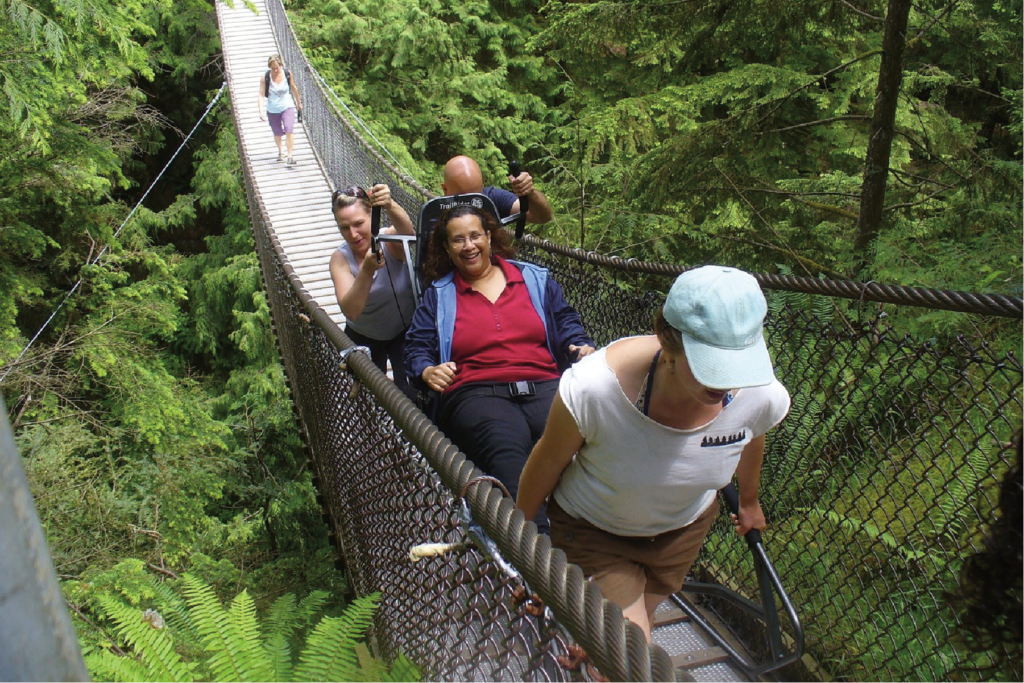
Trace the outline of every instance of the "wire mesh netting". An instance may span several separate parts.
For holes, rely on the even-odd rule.
[[[982,533],[996,506],[1000,484],[1015,455],[1014,436],[1022,424],[1022,367],[1015,355],[999,356],[962,336],[944,345],[899,334],[876,308],[870,320],[859,320],[857,308],[817,295],[770,291],[766,335],[778,377],[792,395],[791,413],[768,437],[760,499],[769,517],[768,549],[806,627],[808,649],[831,677],[864,680],[945,680],[957,669],[987,666],[992,653],[974,652],[963,640],[946,596],[961,593],[959,570],[965,557],[980,549]],[[572,303],[602,342],[630,334],[650,333],[654,314],[671,279],[645,278],[643,294],[630,295],[622,282],[613,287],[599,268],[562,262],[537,252],[528,258],[551,267]],[[749,552],[730,537],[730,526],[724,518],[717,523],[694,570],[704,580],[718,581],[757,601],[757,585]],[[746,646],[766,656],[768,643],[756,639]]]
[[[980,537],[997,501],[999,483],[1013,456],[1011,443],[1022,422],[1020,361],[964,336],[945,342],[919,340],[898,332],[876,305],[863,317],[861,304],[808,293],[770,290],[766,334],[779,377],[794,399],[789,417],[769,435],[760,497],[769,517],[768,550],[805,624],[808,652],[818,669],[805,662],[782,671],[785,678],[812,676],[869,680],[932,680],[979,677],[999,653],[973,650],[962,637],[947,596],[959,592],[963,558],[980,548]],[[382,655],[406,654],[432,679],[562,680],[584,676],[559,662],[574,641],[584,646],[612,678],[672,679],[663,653],[635,641],[634,629],[623,629],[620,614],[600,606],[600,595],[542,536],[540,540],[487,484],[470,487],[466,500],[507,557],[552,608],[535,616],[515,595],[517,582],[472,546],[418,562],[409,560],[410,546],[428,542],[462,542],[457,498],[474,473],[461,456],[361,353],[342,358],[351,343],[317,306],[295,291],[290,267],[276,246],[246,169],[252,219],[280,348],[336,542],[356,592],[383,595],[374,633]],[[599,345],[626,335],[650,333],[656,308],[678,267],[631,272],[548,250],[535,239],[521,249],[520,257],[549,267]],[[322,162],[337,186],[388,181],[397,199],[415,219],[426,192],[366,146],[308,69],[278,0],[268,2],[280,48],[304,94],[305,124]],[[757,601],[751,558],[723,516],[711,533],[694,572],[701,580],[719,582]],[[734,626],[754,653],[768,653],[764,635],[737,611],[708,597],[705,605]]]

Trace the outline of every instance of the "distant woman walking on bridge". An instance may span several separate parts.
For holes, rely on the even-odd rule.
[[[403,362],[405,333],[411,321],[415,306],[411,279],[405,264],[405,255],[401,245],[391,242],[378,248],[379,258],[372,248],[371,207],[378,206],[386,210],[393,227],[381,230],[386,234],[414,234],[414,227],[406,211],[392,199],[388,185],[378,184],[367,192],[357,186],[333,193],[332,210],[344,241],[331,256],[330,270],[338,302],[347,320],[346,333],[353,341],[370,349],[372,361],[384,372],[390,359],[395,383],[411,398],[415,399],[415,391],[409,387]]]
[[[529,520],[548,497],[552,543],[601,587],[604,596],[621,607],[625,616],[642,628],[650,641],[652,616],[659,603],[681,587],[718,510],[716,495],[737,474],[740,498],[739,515],[732,520],[740,534],[766,526],[758,495],[766,432],[782,420],[791,406],[788,393],[775,377],[761,327],[768,307],[756,279],[741,270],[706,265],[678,276],[655,323],[655,335],[620,339],[581,361],[563,374],[543,435],[532,452],[521,476],[517,504]]]
[[[277,161],[285,161],[282,146],[282,137],[286,139],[288,165],[294,165],[293,152],[293,133],[297,115],[302,109],[301,97],[296,86],[279,55],[272,55],[268,61],[269,69],[260,80],[258,106],[261,120],[269,120],[278,151]]]

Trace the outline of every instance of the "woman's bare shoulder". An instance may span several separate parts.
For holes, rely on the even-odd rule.
[[[650,335],[623,338],[611,343],[606,349],[608,365],[614,369],[638,363],[649,365],[654,354],[660,347],[656,336]]]
[[[624,338],[610,344],[606,350],[606,361],[609,367],[615,374],[623,391],[628,397],[632,397],[638,391],[644,377],[648,371],[655,353],[661,348],[656,336],[650,335]]]

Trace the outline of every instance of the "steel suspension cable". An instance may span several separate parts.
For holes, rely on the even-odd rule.
[[[133,217],[164,174],[168,169],[219,100],[228,83],[224,81],[202,115],[154,180],[113,235],[111,241],[115,240]],[[11,363],[0,377],[0,383],[2,383],[56,316],[85,280],[83,275],[74,285],[57,307]],[[91,260],[87,260],[83,267],[96,265],[109,248],[109,243]]]
[[[369,127],[344,101],[333,89],[313,65],[307,61],[306,64],[311,74],[317,79],[345,110],[360,127],[362,127],[373,140],[394,163],[397,168],[406,176],[412,178],[414,176],[406,170],[383,143],[377,138]]]

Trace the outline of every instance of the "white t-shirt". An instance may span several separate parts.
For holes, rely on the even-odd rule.
[[[779,423],[790,410],[789,392],[776,380],[770,385],[733,391],[734,398],[712,421],[693,429],[679,430],[661,424],[642,414],[623,392],[614,371],[608,366],[605,347],[575,364],[561,376],[559,394],[586,441],[562,475],[553,495],[561,507],[572,516],[584,519],[604,530],[622,536],[652,536],[689,525],[710,506],[717,492],[733,478],[743,447]]]

